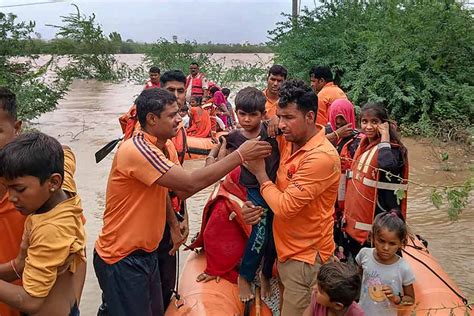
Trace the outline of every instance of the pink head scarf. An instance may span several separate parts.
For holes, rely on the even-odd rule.
[[[331,127],[335,132],[336,128],[336,117],[341,116],[345,119],[347,123],[351,123],[354,130],[356,128],[355,113],[353,104],[349,100],[345,99],[337,99],[330,105],[329,110],[329,120]]]
[[[224,94],[220,91],[216,91],[213,96],[214,104],[219,107],[219,106],[227,104],[226,103],[226,102]]]

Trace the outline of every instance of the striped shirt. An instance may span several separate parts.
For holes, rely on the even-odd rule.
[[[117,262],[136,250],[140,249],[149,252],[154,251],[158,246],[163,234],[166,220],[166,197],[169,189],[158,185],[156,181],[176,164],[179,164],[174,146],[170,140],[166,144],[165,151],[168,155],[155,146],[157,139],[153,136],[142,131],[138,131],[135,135],[120,146],[113,160],[107,186],[105,211],[103,217],[103,227],[96,244],[96,251],[106,263],[111,264]]]

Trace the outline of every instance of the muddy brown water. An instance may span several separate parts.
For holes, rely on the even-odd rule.
[[[74,82],[68,94],[55,111],[45,114],[33,122],[33,127],[59,139],[61,143],[69,145],[75,152],[77,160],[76,180],[87,220],[86,228],[88,236],[87,246],[88,250],[88,271],[81,304],[81,315],[95,315],[100,302],[101,294],[94,272],[91,259],[95,241],[102,226],[102,214],[104,210],[106,182],[113,157],[112,153],[99,164],[95,164],[94,153],[109,141],[122,135],[117,118],[128,109],[136,95],[140,93],[142,85],[102,83],[78,80]],[[430,188],[411,185],[409,192],[409,211],[408,222],[411,228],[429,241],[431,251],[448,273],[468,297],[474,298],[474,236],[472,228],[474,224],[474,213],[472,209],[473,193],[470,197],[470,203],[458,221],[454,222],[449,221],[445,207],[438,211],[430,201]],[[451,167],[454,171],[443,171],[437,156],[440,150],[432,147],[429,142],[404,139],[409,151],[411,179],[422,184],[437,185],[461,181],[469,175],[466,166],[473,163],[473,156],[458,151],[453,153]],[[201,211],[212,189],[208,188],[189,198],[188,207],[190,218],[191,237],[200,229]],[[185,168],[191,170],[202,167],[203,160],[185,161]],[[180,257],[182,266],[187,253],[183,252]]]

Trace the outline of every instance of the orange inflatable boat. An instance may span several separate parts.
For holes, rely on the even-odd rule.
[[[218,283],[213,280],[206,283],[196,282],[196,277],[206,269],[206,263],[205,252],[203,250],[198,254],[192,252],[188,257],[181,275],[178,291],[181,297],[180,303],[175,301],[174,297],[164,316],[231,316],[244,315],[245,308],[244,304],[240,302],[239,297],[238,286],[222,278]],[[250,310],[250,315],[257,316],[271,316],[271,312],[264,303],[259,300],[252,304]]]
[[[186,160],[197,159],[201,159],[206,157],[209,153],[212,148],[216,145],[210,137],[206,138],[195,137],[191,136],[186,136],[186,154],[184,158]],[[218,140],[219,137],[227,134],[227,132],[220,132],[215,135]]]
[[[414,315],[420,316],[423,315],[439,316],[444,315],[448,316],[455,315],[465,316],[466,315],[474,315],[473,311],[466,306],[467,301],[463,296],[460,290],[430,253],[428,249],[418,237],[409,235],[410,239],[407,245],[403,250],[402,255],[409,263],[415,275],[416,280],[414,284],[415,294],[415,304],[400,311],[399,315],[409,316]]]
[[[403,256],[409,263],[416,277],[416,281],[414,286],[416,301],[414,306],[400,307],[399,315],[408,316],[416,315],[421,316],[429,315],[434,316],[457,316],[474,315],[473,311],[467,307],[460,290],[444,271],[420,240],[416,237],[412,237],[403,251]],[[165,314],[167,316],[205,316],[244,315],[244,305],[239,300],[237,285],[221,279],[219,283],[212,281],[205,283],[199,283],[195,281],[198,275],[204,271],[206,267],[205,252],[198,253],[191,253],[186,262],[180,279],[179,290],[183,305],[179,308],[175,307],[177,303],[173,300]],[[250,315],[271,315],[271,312],[262,301],[257,314],[256,304],[252,304]]]

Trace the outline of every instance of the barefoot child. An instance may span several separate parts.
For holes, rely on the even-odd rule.
[[[263,265],[261,279],[262,292],[262,297],[266,298],[270,296],[270,280],[272,276],[272,270],[276,255],[272,232],[273,214],[270,208],[260,194],[260,187],[255,176],[243,166],[240,177],[240,183],[247,188],[247,199],[252,202],[255,206],[259,206],[265,209],[264,218],[258,224],[254,225],[244,254],[240,268],[238,282],[241,301],[247,301],[253,299],[254,295],[251,290],[251,282],[254,280],[256,272],[263,258]],[[267,133],[267,124],[262,122],[265,115],[265,107],[266,99],[264,94],[256,88],[248,87],[239,91],[235,99],[237,117],[242,128],[233,131],[228,135],[227,142],[228,149],[235,149],[247,140],[260,136],[260,140],[269,142],[272,146],[272,152],[270,156],[265,159],[267,176],[274,181],[279,164],[279,152],[277,142],[275,138],[270,138]]]
[[[362,248],[356,258],[357,264],[362,267],[363,273],[361,297],[359,303],[367,315],[393,316],[397,315],[397,305],[413,305],[415,297],[413,284],[415,280],[415,276],[407,262],[396,253],[406,244],[407,238],[407,227],[397,211],[393,210],[379,214],[375,218],[372,230],[372,236],[374,248]]]
[[[313,292],[311,304],[305,311],[303,316],[361,316],[365,315],[363,310],[355,301],[359,295],[361,283],[361,278],[357,267],[345,263],[337,262],[330,262],[321,266],[317,276],[317,288]]]
[[[8,190],[9,199],[20,213],[26,216],[24,237],[28,246],[24,269],[22,275],[15,259],[0,265],[0,301],[5,303],[27,314],[42,315],[79,315],[78,302],[84,280],[83,269],[85,262],[85,234],[82,213],[78,196],[62,187],[65,175],[64,160],[65,162],[64,150],[57,140],[44,134],[35,132],[19,136],[0,151],[0,179]],[[23,286],[6,283],[21,277],[23,284]]]

